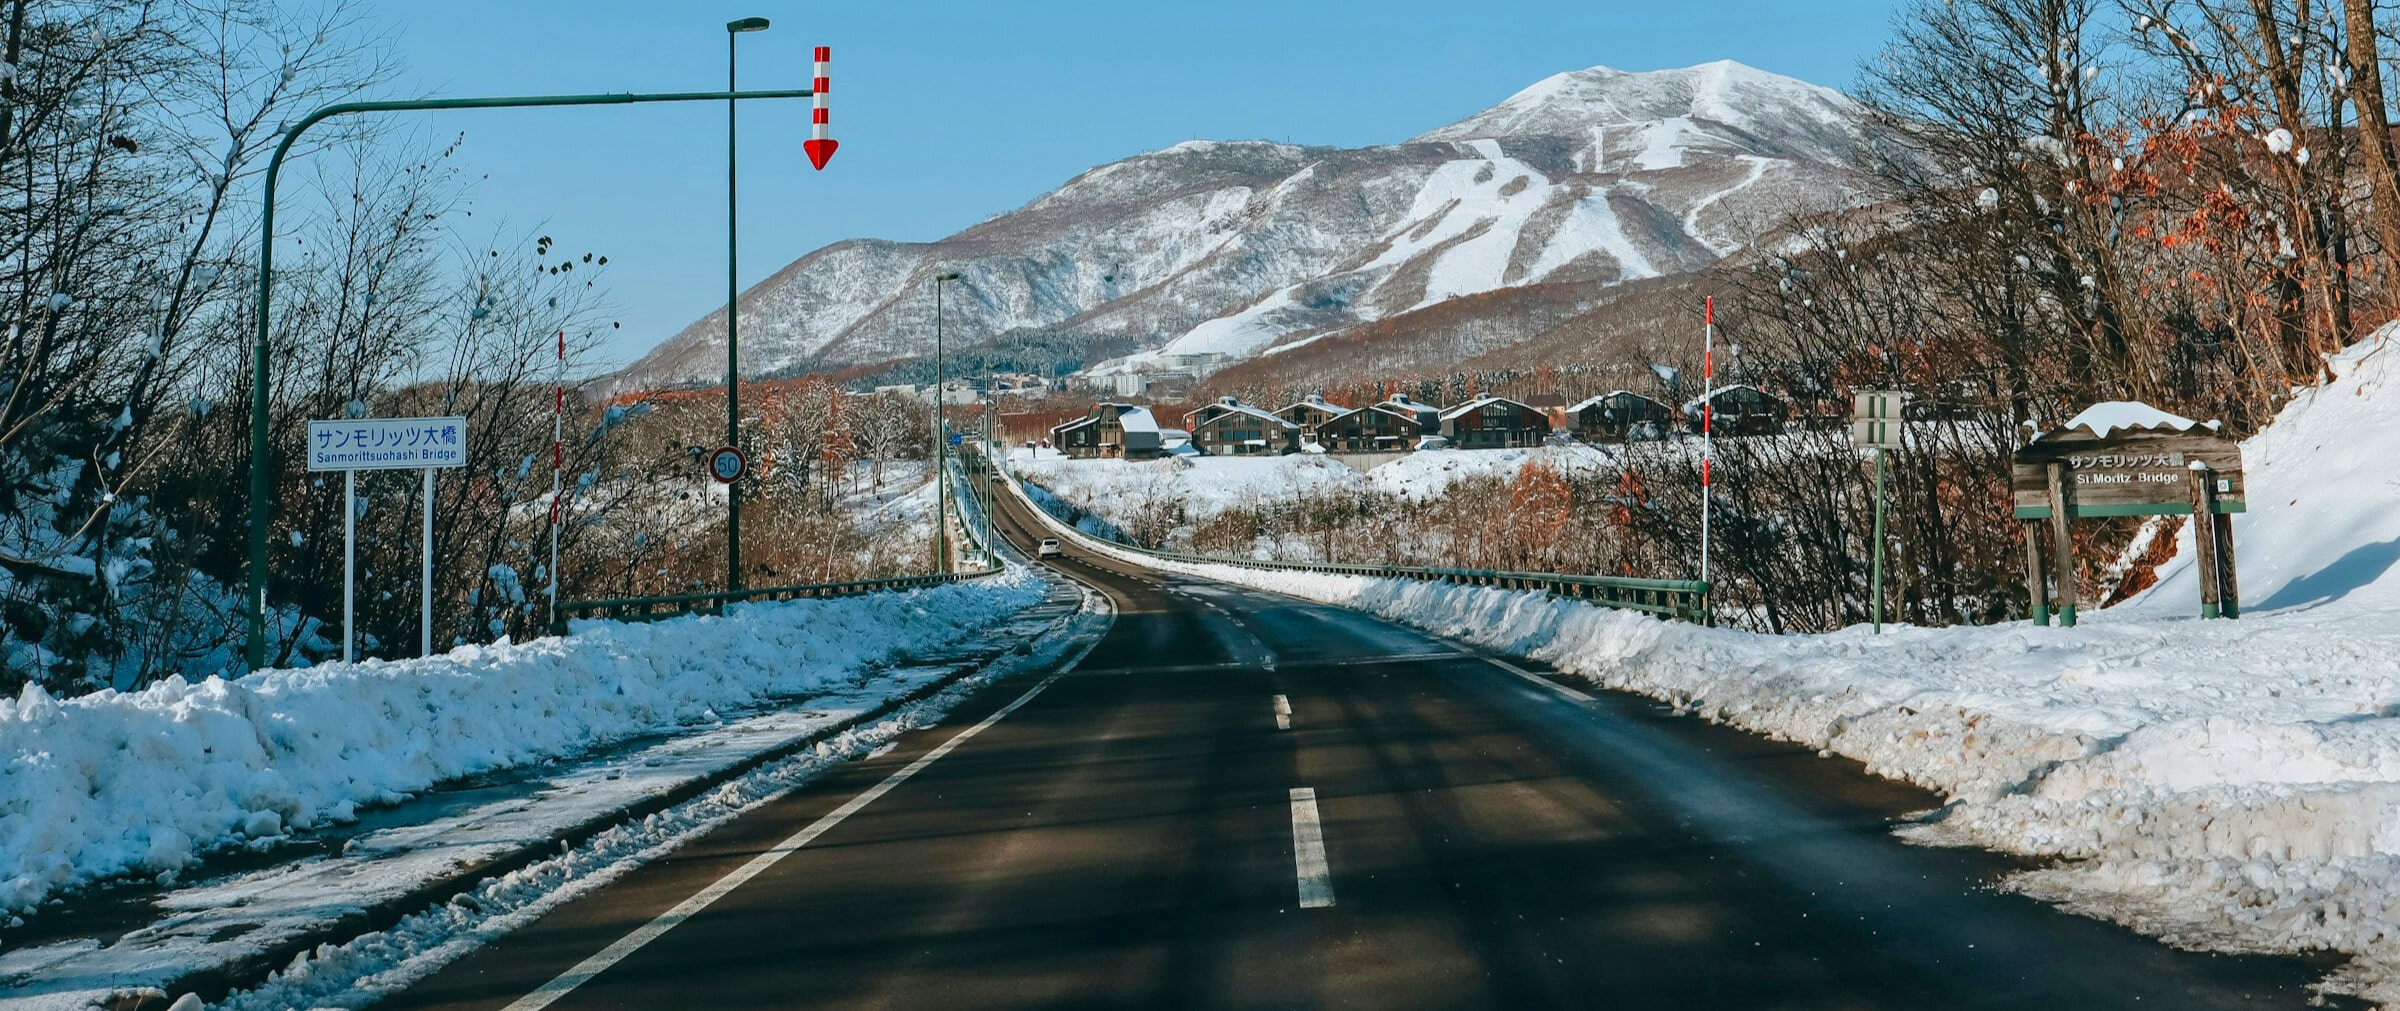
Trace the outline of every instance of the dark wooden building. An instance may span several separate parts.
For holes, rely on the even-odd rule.
[[[1155,420],[1147,408],[1121,403],[1095,404],[1085,416],[1051,429],[1051,444],[1068,457],[1083,459],[1100,458],[1148,459],[1164,456],[1165,444]]]
[[[1305,432],[1313,432],[1326,422],[1351,412],[1351,408],[1325,400],[1321,395],[1312,393],[1307,397],[1275,412],[1277,416],[1296,425]]]
[[[1511,399],[1495,397],[1482,397],[1439,413],[1441,433],[1455,449],[1518,448],[1540,446],[1552,431],[1549,416],[1541,410]]]
[[[1731,436],[1781,434],[1790,413],[1789,407],[1781,400],[1753,386],[1737,385],[1717,389],[1711,399],[1714,414],[1709,426],[1715,435]],[[1697,433],[1703,428],[1701,401],[1697,399],[1684,404],[1685,425],[1690,432]]]
[[[1584,401],[1570,409],[1570,426],[1578,437],[1588,442],[1609,442],[1664,438],[1674,427],[1675,409],[1666,403],[1624,390],[1617,390]]]
[[[1325,451],[1338,453],[1411,452],[1427,433],[1422,415],[1410,405],[1387,402],[1337,416],[1320,424],[1314,431],[1314,439]]]
[[[1192,445],[1203,454],[1231,456],[1288,454],[1299,451],[1300,426],[1273,413],[1241,404],[1234,397],[1227,397],[1184,415]]]

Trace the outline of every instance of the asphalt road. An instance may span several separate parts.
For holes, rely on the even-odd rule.
[[[850,766],[475,952],[386,1003],[406,1009],[528,1008],[537,992],[555,1008],[1025,1007],[2130,1008],[2303,1007],[2322,968],[2293,959],[2190,954],[1987,887],[2004,865],[1986,854],[1910,848],[1889,836],[1891,820],[1936,798],[1868,777],[1856,766],[1671,715],[1638,699],[1564,691],[1544,676],[1355,613],[1070,554],[1060,570],[1105,592],[1120,610],[1112,630],[1071,673],[1003,682],[885,755]],[[1009,508],[1001,527],[1030,549],[1032,521]]]

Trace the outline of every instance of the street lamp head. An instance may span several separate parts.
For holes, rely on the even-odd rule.
[[[960,274],[956,272],[945,272],[935,275],[935,281],[956,281],[960,279]]]
[[[770,24],[768,19],[761,17],[748,17],[728,22],[726,28],[729,33],[739,33],[766,30]]]

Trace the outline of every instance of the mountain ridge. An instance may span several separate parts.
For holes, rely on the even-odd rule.
[[[1838,92],[1725,60],[1686,68],[1632,73],[1602,66],[1550,75],[1484,111],[1395,144],[1348,148],[1255,141],[1189,141],[1091,168],[1021,206],[930,243],[848,238],[810,252],[743,294],[745,373],[760,375],[843,368],[913,357],[930,322],[932,273],[960,272],[944,325],[963,347],[1007,334],[1054,333],[1070,348],[1136,350],[1092,367],[1101,374],[1223,364],[1463,295],[1534,283],[1612,284],[1701,268],[1740,248],[1791,207],[1843,199],[1857,173],[1847,154],[1859,139],[1865,113]],[[723,368],[722,308],[671,337],[616,377],[618,389],[708,381]]]

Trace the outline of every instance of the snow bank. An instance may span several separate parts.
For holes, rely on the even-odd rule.
[[[134,694],[109,691],[60,701],[31,686],[16,700],[0,700],[0,909],[27,909],[59,891],[126,872],[171,874],[211,849],[270,839],[327,821],[349,820],[361,806],[390,802],[443,781],[572,754],[639,734],[718,719],[719,713],[861,681],[882,661],[949,642],[1044,599],[1045,585],[1023,571],[994,578],[904,593],[738,606],[722,617],[693,617],[642,625],[578,622],[571,637],[463,648],[424,660],[327,665],[191,683],[175,678]]]

